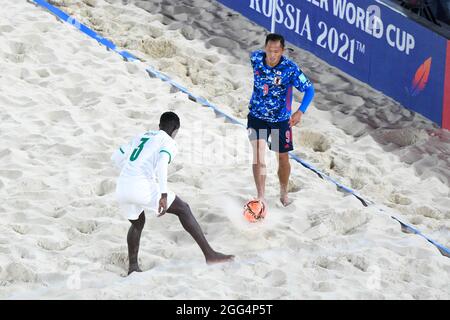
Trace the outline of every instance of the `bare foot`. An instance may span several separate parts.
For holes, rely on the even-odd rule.
[[[293,201],[294,200],[289,199],[288,194],[287,196],[287,192],[286,194],[280,196],[280,200],[283,206],[286,207],[290,205]]]
[[[133,272],[142,272],[142,271],[139,267],[138,265],[133,265],[129,266],[128,276],[129,275]]]
[[[209,264],[221,263],[224,262],[231,261],[234,259],[234,255],[226,255],[221,253],[215,252],[210,256],[206,258],[206,263]]]

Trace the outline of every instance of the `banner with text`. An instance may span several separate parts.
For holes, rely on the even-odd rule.
[[[391,97],[403,105],[421,114],[445,128],[450,129],[450,41],[417,23],[378,1],[369,0],[218,0],[219,2],[236,11],[269,30],[283,35],[291,43],[312,53],[349,74]]]

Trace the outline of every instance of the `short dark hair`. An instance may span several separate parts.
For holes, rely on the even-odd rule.
[[[178,115],[173,112],[169,111],[170,112],[164,112],[161,116],[159,125],[161,129],[165,129],[174,130],[180,128],[180,120],[178,116]]]
[[[269,41],[280,41],[282,48],[286,47],[285,46],[285,40],[283,36],[279,34],[271,33],[269,34],[268,34],[265,41],[265,45],[267,45]]]

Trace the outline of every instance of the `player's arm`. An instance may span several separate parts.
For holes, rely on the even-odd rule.
[[[158,212],[159,213],[158,217],[164,215],[167,209],[167,189],[168,165],[171,160],[171,154],[165,150],[160,150],[159,157],[157,167],[157,173],[160,190],[161,196],[159,203]]]
[[[293,113],[293,114],[289,122],[290,126],[294,126],[300,122],[302,116],[306,111],[314,98],[315,92],[313,85],[311,82],[303,73],[298,67],[294,75],[293,84],[295,88],[301,92],[305,92],[301,103],[297,111]]]
[[[315,91],[313,85],[312,85],[308,87],[307,87],[304,92],[304,96],[302,100],[302,102],[298,110],[302,112],[302,114],[306,112],[306,111],[313,99],[315,94]]]
[[[132,144],[131,140],[128,144],[122,145],[117,149],[114,152],[111,157],[111,161],[114,163],[115,167],[121,170],[124,165],[128,155],[129,155],[131,150]]]
[[[255,68],[258,64],[262,62],[263,58],[263,52],[262,50],[258,50],[250,53],[250,61],[253,69],[255,69]]]

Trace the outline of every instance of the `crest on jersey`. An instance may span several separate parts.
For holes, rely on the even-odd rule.
[[[273,83],[276,85],[280,85],[281,83],[281,77],[275,77]]]
[[[264,84],[263,89],[264,95],[267,95],[269,91],[269,87],[268,84]]]

